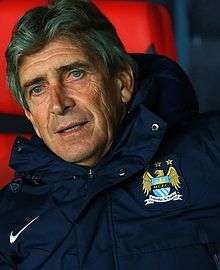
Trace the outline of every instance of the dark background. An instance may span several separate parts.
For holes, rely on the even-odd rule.
[[[210,110],[219,110],[220,108],[220,58],[220,0],[150,0],[150,2],[159,3],[163,4],[168,7],[172,15],[176,40],[178,57],[178,61],[190,77],[196,90],[200,106],[200,111],[202,112]]]

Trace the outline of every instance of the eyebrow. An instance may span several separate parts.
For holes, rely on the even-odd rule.
[[[45,82],[45,78],[46,77],[40,76],[38,77],[37,77],[33,79],[27,81],[22,87],[23,91],[25,92],[27,89],[28,88],[33,85],[36,84],[40,83]]]
[[[71,70],[75,68],[83,68],[87,70],[91,70],[93,66],[92,66],[85,62],[77,61],[78,62],[71,63],[57,68],[56,71],[59,74],[63,74],[63,73]],[[23,84],[22,88],[24,92],[31,86],[35,84],[41,83],[46,81],[46,76],[38,76],[38,77],[31,79],[24,83],[24,86]]]
[[[89,63],[83,62],[76,62],[62,66],[57,69],[57,72],[62,74],[64,72],[69,71],[75,68],[84,68],[88,70],[91,69],[91,65],[87,64]]]

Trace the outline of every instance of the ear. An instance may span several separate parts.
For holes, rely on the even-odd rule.
[[[38,129],[35,121],[30,111],[24,108],[24,112],[27,118],[29,119],[32,124],[35,131],[39,138],[40,137],[41,139],[41,136]]]
[[[120,92],[121,101],[124,103],[128,103],[131,99],[133,94],[134,88],[134,75],[132,70],[129,66],[126,71],[119,72],[116,78],[116,82]]]

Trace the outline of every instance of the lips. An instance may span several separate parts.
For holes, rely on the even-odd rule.
[[[82,121],[78,122],[75,122],[59,128],[57,129],[56,133],[63,134],[65,134],[71,132],[77,131],[82,127],[88,123],[90,121]]]

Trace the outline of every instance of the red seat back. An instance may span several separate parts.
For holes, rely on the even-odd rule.
[[[176,51],[173,32],[171,20],[168,10],[164,6],[157,4],[153,4],[145,1],[113,0],[92,0],[99,8],[110,20],[116,28],[118,33],[128,52],[147,53],[150,47],[154,47],[157,54],[165,55],[174,60],[176,60]]]
[[[1,149],[0,158],[0,186],[2,186],[7,182],[9,181],[13,174],[14,173],[12,169],[7,166],[7,165],[9,161],[10,154],[13,142],[14,142],[16,135],[17,134],[0,134],[0,145]]]

